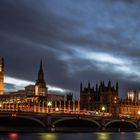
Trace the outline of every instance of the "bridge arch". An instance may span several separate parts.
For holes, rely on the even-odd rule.
[[[53,124],[54,125],[60,122],[70,120],[83,120],[88,121],[95,124],[99,127],[101,127],[101,126],[97,121],[85,118],[64,118],[56,120]]]
[[[53,123],[53,127],[54,126],[56,131],[98,131],[100,129],[101,125],[97,122],[94,120],[89,119],[85,118],[64,118],[62,119],[57,120]]]
[[[105,128],[106,130],[110,130],[114,131],[112,130],[116,131],[114,130],[121,131],[119,130],[126,131],[130,131],[137,130],[138,127],[137,124],[131,121],[125,120],[113,120],[105,124]]]
[[[34,121],[40,125],[41,126],[45,128],[46,126],[42,121],[36,118],[27,116],[18,116],[16,117],[28,119]]]
[[[7,126],[14,127],[23,127],[32,128],[36,128],[36,130],[39,128],[41,128],[45,130],[46,127],[44,123],[40,120],[32,117],[26,116],[17,116],[3,115],[5,116],[0,116],[0,126],[4,126],[9,127]]]

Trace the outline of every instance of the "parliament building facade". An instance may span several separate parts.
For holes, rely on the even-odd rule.
[[[112,115],[117,115],[119,112],[119,104],[118,87],[118,83],[116,83],[116,87],[112,86],[111,82],[109,80],[107,87],[103,81],[100,81],[102,82],[98,85],[97,83],[95,87],[93,85],[92,87],[90,83],[89,82],[87,87],[83,87],[83,85],[81,82],[80,89],[80,106],[81,110],[89,110],[102,111],[102,107],[106,108],[105,109],[104,111],[110,113],[114,114]]]
[[[117,82],[114,86],[110,80],[106,85],[104,81],[102,81],[94,86],[93,86],[89,82],[85,88],[81,82],[80,87],[80,100],[74,100],[73,98],[73,94],[67,94],[67,96],[55,94],[50,94],[48,90],[46,82],[44,78],[44,74],[42,62],[41,60],[40,64],[37,77],[37,79],[34,85],[30,85],[26,86],[24,90],[15,91],[15,92],[4,93],[4,60],[2,57],[0,60],[0,110],[7,111],[23,111],[44,112],[59,112],[68,113],[73,112],[78,113],[91,111],[98,112],[102,112],[111,114],[113,116],[127,116],[136,117],[140,118],[140,92],[138,92],[130,90],[128,92],[128,98],[124,99],[119,98],[119,87]]]

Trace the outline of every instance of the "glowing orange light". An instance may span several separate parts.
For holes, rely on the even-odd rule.
[[[10,133],[10,137],[12,138],[16,138],[18,136],[17,133]]]
[[[16,113],[14,113],[10,115],[13,117],[16,117]]]

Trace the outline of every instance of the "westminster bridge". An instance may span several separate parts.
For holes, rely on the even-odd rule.
[[[24,131],[39,132],[37,131],[44,132],[74,132],[83,131],[90,132],[109,131],[119,132],[122,131],[139,131],[140,125],[139,119],[134,119],[111,117],[87,115],[80,114],[76,114],[52,113],[42,113],[32,112],[28,112],[0,111],[0,131],[13,131],[20,132]]]

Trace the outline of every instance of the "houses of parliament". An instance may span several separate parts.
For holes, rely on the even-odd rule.
[[[42,61],[40,61],[39,69],[38,71],[37,78],[34,85],[28,85],[23,89],[17,91],[6,93],[4,91],[4,60],[5,59],[1,58],[0,63],[0,110],[4,110],[22,111],[44,112],[48,113],[49,112],[69,112],[73,111],[75,112],[79,112],[80,108],[80,102],[77,100],[73,100],[73,94],[69,93],[66,96],[57,94],[49,94],[46,82],[44,78],[44,73]]]
[[[73,94],[70,93],[66,94],[66,98],[64,95],[53,94],[49,94],[46,82],[44,78],[44,73],[42,61],[40,61],[39,70],[38,69],[37,79],[34,85],[28,85],[22,90],[6,93],[4,91],[4,58],[1,58],[0,61],[0,110],[6,111],[10,110],[17,111],[23,111],[44,112],[61,112],[65,113],[72,112],[78,113],[85,112],[93,111],[91,112],[97,112],[97,114],[101,112],[108,113],[114,116],[123,116],[140,117],[140,92],[138,92],[131,90],[128,91],[128,95],[126,99],[121,99],[119,96],[119,86],[117,82],[114,86],[110,80],[107,84],[103,81],[99,82],[101,83],[94,86],[92,86],[90,82],[88,83],[86,87],[81,83],[80,86],[80,99],[78,100],[74,100],[73,98]]]

